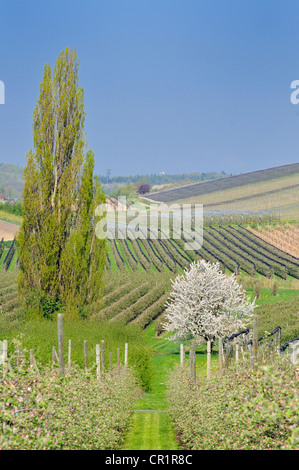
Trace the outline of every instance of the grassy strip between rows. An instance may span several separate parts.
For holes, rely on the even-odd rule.
[[[148,344],[154,352],[152,359],[152,379],[150,389],[142,395],[135,405],[136,412],[134,414],[122,447],[123,450],[177,450],[181,448],[177,441],[172,419],[171,415],[168,411],[169,405],[166,395],[169,379],[169,375],[179,363],[180,348],[179,344],[169,341],[168,336],[156,337],[154,323],[144,331],[145,338]],[[207,366],[205,350],[199,350],[196,356],[197,368],[197,374],[201,375],[205,375]],[[217,359],[217,354],[212,355],[212,363],[215,370],[215,362]],[[186,371],[188,371],[189,364],[187,356],[186,367]]]

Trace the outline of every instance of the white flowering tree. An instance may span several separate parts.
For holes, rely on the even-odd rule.
[[[250,302],[244,290],[237,281],[234,274],[228,276],[221,271],[218,263],[212,264],[202,260],[191,263],[190,268],[186,269],[183,275],[178,275],[172,283],[173,288],[166,306],[166,322],[163,328],[175,334],[170,338],[175,341],[194,338],[198,341],[214,341],[219,338],[225,338],[245,328],[251,319],[256,301]]]

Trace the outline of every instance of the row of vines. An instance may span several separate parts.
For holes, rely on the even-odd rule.
[[[180,272],[189,265],[192,260],[203,259],[212,262],[218,262],[223,269],[238,274],[242,272],[251,276],[258,274],[269,278],[276,276],[281,279],[294,278],[299,279],[299,259],[267,242],[243,226],[215,226],[203,229],[203,242],[199,249],[201,240],[199,234],[191,233],[198,242],[198,249],[193,249],[190,240],[190,233],[183,232],[179,234],[173,231],[172,238],[166,238],[161,230],[157,238],[152,232],[142,234],[143,238],[133,239],[129,238],[109,239],[107,244],[108,248],[106,269],[114,271],[140,272],[144,271],[175,273]],[[3,239],[0,243],[0,258],[5,256],[2,263],[3,269],[7,270],[11,264],[13,259],[17,257],[15,240],[5,252]]]

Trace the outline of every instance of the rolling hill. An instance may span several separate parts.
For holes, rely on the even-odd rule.
[[[246,173],[217,180],[193,184],[170,190],[153,193],[147,198],[142,198],[149,201],[171,203],[196,203],[204,205],[204,210],[215,211],[277,211],[281,213],[282,218],[286,220],[299,220],[299,163],[287,165]]]
[[[287,165],[251,172],[210,181],[183,186],[179,188],[162,191],[156,193],[152,193],[150,199],[160,202],[170,202],[185,199],[219,191],[235,188],[241,186],[263,182],[291,175],[298,174],[299,176],[299,163]]]
[[[17,165],[11,164],[0,163],[0,193],[4,194],[8,197],[18,199],[22,197],[22,193],[24,184],[23,176],[24,172],[23,168]]]

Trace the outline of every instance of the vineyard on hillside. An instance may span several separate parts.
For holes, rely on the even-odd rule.
[[[170,202],[189,198],[193,198],[198,196],[229,189],[251,184],[255,184],[287,176],[298,174],[299,168],[299,163],[292,164],[261,170],[223,178],[221,179],[197,183],[182,187],[158,192],[150,194],[149,198],[152,200],[162,202]]]
[[[199,259],[204,259],[211,262],[219,262],[223,270],[238,274],[243,273],[253,276],[257,274],[269,278],[276,276],[281,279],[294,278],[299,279],[299,259],[292,255],[268,243],[243,226],[234,226],[230,225],[204,228],[202,247],[197,250],[190,250],[188,234],[184,233],[182,239],[138,239],[110,240],[108,245],[107,268],[113,270],[120,269],[130,271],[180,272],[193,261]],[[197,240],[201,241],[198,235]]]
[[[259,278],[269,279],[272,284],[274,278],[281,281],[299,279],[299,259],[267,242],[247,228],[241,225],[210,226],[203,229],[203,246],[197,251],[188,250],[189,243],[185,232],[182,239],[117,239],[108,241],[107,260],[105,274],[105,288],[102,306],[90,314],[90,320],[98,322],[119,322],[136,325],[145,328],[159,317],[156,327],[156,332],[161,333],[161,322],[164,318],[165,306],[171,287],[171,279],[188,267],[193,260],[204,259],[211,262],[218,262],[223,270],[229,273],[235,273],[245,279],[248,275],[255,283]],[[5,242],[1,240],[0,245],[0,263],[2,268],[0,272],[1,287],[0,292],[0,322],[3,329],[13,329],[18,323],[22,314],[17,293],[18,256],[15,242]],[[299,331],[292,331],[298,315],[298,302],[295,300],[286,304],[278,302],[287,339],[298,336]],[[262,315],[269,323],[273,308],[269,305]],[[291,324],[291,332],[287,325]]]
[[[145,329],[156,320],[155,325],[155,331],[159,336],[163,331],[163,324],[165,320],[166,303],[171,290],[171,281],[176,275],[172,273],[164,273],[142,272],[138,273],[108,270],[105,274],[105,287],[102,307],[91,314],[90,322],[111,325],[121,323],[125,325],[135,325]],[[273,330],[279,324],[282,329],[282,341],[285,342],[299,336],[298,321],[299,297],[286,298],[281,291],[281,296],[273,297],[270,291],[270,295],[275,302],[268,302],[258,307],[257,313],[259,314],[261,334],[265,331]],[[16,331],[24,319],[17,292],[17,270],[9,272],[0,271],[0,331]],[[246,293],[250,294],[250,287]],[[265,290],[271,291],[270,287]]]
[[[134,272],[173,273],[182,272],[193,260],[202,259],[212,262],[219,262],[223,270],[238,274],[242,273],[252,276],[259,275],[269,278],[276,276],[281,279],[294,278],[299,280],[299,258],[280,248],[286,247],[289,252],[288,246],[282,244],[277,248],[274,237],[266,239],[241,225],[230,225],[226,226],[214,226],[203,228],[203,243],[201,248],[197,250],[192,250],[187,233],[182,232],[182,238],[173,238],[167,239],[163,238],[131,239],[122,239],[108,240],[107,247],[107,260],[106,269],[113,271]],[[15,241],[9,243],[2,240],[0,244],[0,263],[3,270],[13,270],[18,263],[17,251]],[[196,234],[196,238],[199,243],[201,238]],[[173,232],[173,237],[179,234]]]
[[[130,323],[145,328],[165,310],[165,304],[168,297],[171,285],[171,277],[165,273],[157,275],[153,273],[150,272],[146,273],[139,273],[138,276],[131,273],[106,273],[105,282],[105,290],[102,309],[92,316],[92,320],[97,321],[111,322],[118,321],[126,324]]]
[[[165,310],[165,303],[169,295],[169,291],[171,286],[171,276],[165,273],[157,274],[150,272],[139,273],[137,277],[134,273],[124,272],[106,272],[105,277],[105,289],[102,308],[91,316],[91,321],[108,322],[108,323],[116,321],[126,324],[132,324],[145,328]],[[19,322],[22,316],[17,292],[16,271],[7,273],[5,271],[0,273],[0,323],[1,329],[13,329]]]

